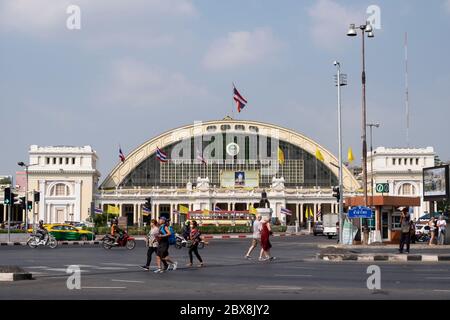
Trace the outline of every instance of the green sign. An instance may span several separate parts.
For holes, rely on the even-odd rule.
[[[380,184],[376,184],[376,192],[379,193],[389,193],[389,184],[387,183],[378,183]]]

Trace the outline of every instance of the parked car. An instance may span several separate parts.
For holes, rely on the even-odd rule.
[[[324,214],[323,217],[323,234],[329,238],[331,240],[333,236],[337,236],[338,232],[337,227],[337,223],[339,219],[337,214],[333,214],[329,213],[330,214]]]
[[[323,235],[324,227],[323,228],[323,223],[321,222],[316,222],[313,227],[313,232],[314,236],[321,235]]]
[[[49,225],[44,225],[47,230],[54,236],[56,240],[61,241],[86,241],[95,240],[95,233],[85,230],[80,230],[69,224],[47,224]],[[32,232],[32,228],[27,231]]]

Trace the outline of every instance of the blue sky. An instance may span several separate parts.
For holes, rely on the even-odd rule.
[[[365,11],[370,4],[381,8],[381,30],[375,30],[376,37],[367,41],[367,97],[368,121],[381,123],[381,128],[376,130],[375,145],[394,147],[405,146],[404,62],[403,37],[407,30],[409,39],[411,130],[411,145],[419,147],[433,146],[442,159],[450,159],[448,124],[450,113],[450,41],[447,33],[450,29],[450,0],[345,1],[331,0],[306,1],[230,0],[225,1],[155,0],[59,0],[0,0],[0,96],[2,124],[0,174],[10,174],[18,170],[16,162],[27,158],[28,145],[92,145],[100,157],[100,169],[104,178],[118,161],[118,143],[126,154],[147,140],[164,131],[199,120],[221,119],[232,112],[231,85],[233,81],[249,102],[246,108],[237,118],[269,122],[293,129],[315,140],[333,152],[337,151],[336,92],[333,82],[334,60],[339,60],[350,84],[343,89],[344,148],[352,146],[356,159],[361,157],[360,128],[361,89],[360,84],[360,38],[350,38],[345,36],[349,23],[361,24],[368,16]],[[67,8],[72,3],[81,8],[81,30],[66,29]]]

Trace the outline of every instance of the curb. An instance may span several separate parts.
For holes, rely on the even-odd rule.
[[[390,254],[363,255],[352,254],[317,254],[317,258],[320,260],[329,261],[351,261],[366,262],[377,261],[400,262],[407,262],[411,261],[418,262],[450,262],[450,255],[429,255],[425,254],[421,255]]]
[[[58,242],[58,245],[98,245],[102,243],[99,241],[61,241],[63,242]],[[27,244],[27,242],[2,242],[1,241],[0,246],[26,246]]]
[[[246,234],[242,235],[204,235],[203,237],[206,239],[252,239],[253,237],[253,235],[249,234]],[[282,233],[284,234],[273,234],[273,237],[280,237],[299,236],[303,234],[290,233],[286,233],[288,234]]]
[[[24,272],[22,273],[0,273],[0,282],[5,281],[11,281],[26,280],[30,280],[32,279],[32,275],[33,274]]]

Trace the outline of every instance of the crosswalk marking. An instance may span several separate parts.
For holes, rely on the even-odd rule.
[[[288,290],[302,290],[302,287],[290,286],[259,286],[255,289],[260,290],[275,290],[279,291]]]

